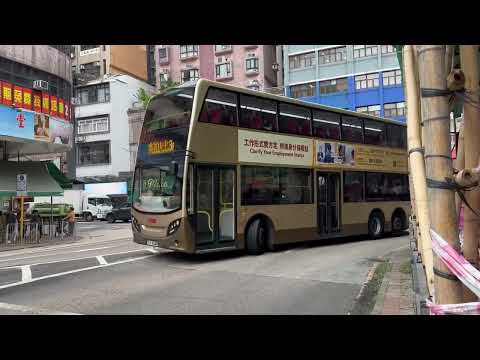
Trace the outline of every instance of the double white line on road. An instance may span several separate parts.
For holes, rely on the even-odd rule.
[[[54,261],[50,262],[27,265],[6,267],[1,269],[21,268],[22,274],[22,280],[18,282],[8,284],[0,286],[0,290],[7,288],[13,287],[42,280],[44,279],[53,278],[66,275],[85,271],[90,270],[122,264],[144,259],[157,255],[159,253],[153,249],[139,249],[141,250],[136,250],[118,253],[108,254],[100,256],[95,256],[100,265],[97,265],[79,269],[71,270],[59,273],[32,278],[30,266],[37,265],[55,263],[77,260],[88,259],[93,257],[86,257],[78,259],[74,259],[58,261]],[[110,263],[107,263],[103,256],[120,255],[140,251],[147,251],[153,253],[148,255],[128,259]]]

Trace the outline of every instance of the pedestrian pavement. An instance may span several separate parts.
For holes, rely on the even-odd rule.
[[[416,313],[414,285],[413,285],[411,261],[412,257],[410,248],[405,248],[400,250],[393,252],[387,256],[388,260],[391,264],[391,269],[385,275],[383,279],[382,284],[378,293],[375,305],[371,315],[415,315]]]

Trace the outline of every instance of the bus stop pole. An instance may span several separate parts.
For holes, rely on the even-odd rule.
[[[20,198],[20,204],[21,208],[20,210],[21,214],[20,219],[20,241],[23,241],[23,233],[24,215],[24,198],[22,195]]]
[[[51,196],[51,201],[50,222],[49,232],[49,236],[52,237],[52,233],[53,219],[53,196]]]

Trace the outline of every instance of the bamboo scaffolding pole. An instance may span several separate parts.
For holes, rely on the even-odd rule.
[[[424,143],[425,147],[426,173],[428,179],[445,182],[445,178],[452,176],[453,168],[450,147],[451,143],[450,134],[450,115],[448,97],[443,95],[427,96],[422,95],[421,103],[422,107],[422,116],[425,132]],[[456,250],[460,250],[455,204],[454,190],[429,187],[427,195],[428,199],[431,228],[441,236]],[[418,47],[418,64],[420,85],[422,89],[435,89],[443,92],[448,88],[445,73],[445,45],[423,45]],[[461,283],[449,270],[438,256],[434,256],[433,260],[434,272],[434,301],[438,304],[455,304],[462,302],[462,290]]]
[[[454,46],[455,45],[448,45],[446,46],[445,63],[445,70],[447,77],[452,70],[453,66]]]
[[[478,45],[460,45],[460,55],[461,67],[465,76],[465,88],[467,95],[474,99],[475,105],[470,104],[470,101],[464,101],[464,140],[465,168],[472,168],[477,166],[480,155],[480,144],[478,140],[480,133],[480,121],[479,98]],[[478,268],[478,238],[480,226],[480,218],[471,211],[468,207],[464,207],[464,234],[463,253],[466,260],[470,262],[473,266]],[[478,213],[480,206],[480,191],[478,188],[471,191],[466,192],[465,197],[470,206]],[[463,287],[463,302],[472,302],[478,299],[467,287]]]
[[[428,289],[431,296],[434,292],[433,255],[430,234],[430,225],[427,192],[424,157],[422,151],[409,151],[416,149],[421,149],[421,110],[419,106],[419,90],[417,84],[417,78],[415,70],[415,62],[412,46],[406,45],[403,50],[406,88],[407,114],[407,136],[409,152],[410,178],[413,183],[413,191],[417,212],[417,222],[419,226],[420,233],[417,237],[418,247],[421,253],[426,275]]]

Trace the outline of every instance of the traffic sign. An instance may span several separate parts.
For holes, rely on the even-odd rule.
[[[17,174],[17,196],[26,196],[27,194],[27,175],[25,174]]]

